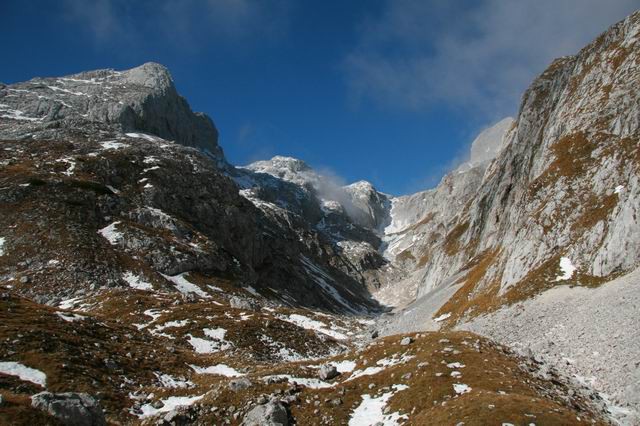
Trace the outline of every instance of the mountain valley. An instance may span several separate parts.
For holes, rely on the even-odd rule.
[[[0,86],[0,424],[102,425],[111,424],[206,425],[507,425],[640,424],[640,271],[640,11],[608,29],[575,55],[556,59],[525,91],[517,117],[502,119],[476,136],[466,161],[444,176],[437,187],[401,197],[383,193],[365,180],[346,185],[292,157],[278,156],[239,167],[227,162],[213,120],[191,110],[165,67],[153,62],[125,71],[97,70]]]

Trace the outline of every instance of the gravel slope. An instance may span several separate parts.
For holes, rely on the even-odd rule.
[[[494,314],[476,319],[458,327],[491,337],[498,341],[533,353],[538,358],[580,381],[588,383],[596,390],[608,396],[612,405],[611,411],[621,424],[640,424],[640,339],[637,334],[640,329],[640,267],[633,272],[618,278],[596,289],[563,286],[552,289],[528,301],[502,309]]]

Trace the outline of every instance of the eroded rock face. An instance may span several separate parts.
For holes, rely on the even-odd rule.
[[[196,147],[209,153],[219,160],[223,159],[222,151],[218,144],[218,133],[211,119],[204,114],[192,112],[188,104],[177,92],[171,76],[165,67],[156,63],[147,63],[127,71],[103,70],[91,71],[58,78],[36,78],[28,82],[13,84],[0,88],[0,98],[3,104],[0,108],[0,116],[13,119],[10,126],[0,124],[0,137],[12,139],[58,133],[55,129],[83,128],[86,124],[97,122],[110,125],[124,132],[144,132],[188,146]]]
[[[423,211],[390,231],[419,237],[413,242],[406,238],[391,238],[389,252],[402,262],[412,263],[419,271],[418,295],[423,295],[460,273],[461,282],[468,282],[474,298],[483,294],[496,304],[526,297],[558,282],[582,284],[593,284],[633,268],[640,260],[640,231],[637,208],[640,204],[639,171],[640,115],[638,111],[640,75],[637,64],[639,54],[640,13],[636,13],[610,29],[576,55],[556,60],[525,92],[517,121],[505,134],[504,148],[486,168],[475,167],[461,173],[447,175],[438,188],[397,201],[391,215],[412,204],[428,206]],[[576,270],[570,279],[556,279],[563,276],[560,266],[561,256],[569,259]],[[472,303],[460,308],[464,310],[474,307]],[[449,212],[443,211],[446,204],[452,206]],[[448,308],[461,305],[454,301]],[[473,271],[473,284],[468,280]]]
[[[106,426],[105,418],[99,403],[92,397],[85,393],[60,393],[56,394],[48,392],[41,392],[31,397],[33,407],[47,412],[66,425],[73,426]]]

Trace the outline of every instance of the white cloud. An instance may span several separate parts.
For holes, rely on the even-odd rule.
[[[386,106],[420,109],[443,105],[473,111],[487,121],[515,113],[521,95],[533,78],[557,57],[575,53],[609,26],[634,11],[637,6],[637,0],[527,0],[519,1],[487,0],[471,5],[465,1],[449,2],[413,0],[389,0],[379,15],[371,18],[362,26],[358,43],[346,59],[349,85],[357,99],[371,98]]]
[[[112,0],[97,0],[88,2],[83,0],[66,0],[63,4],[64,9],[68,18],[86,27],[98,41],[102,42],[116,37],[120,37],[126,35],[127,18],[124,13],[117,10],[122,3]]]

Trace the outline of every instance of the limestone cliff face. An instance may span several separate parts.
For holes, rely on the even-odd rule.
[[[138,67],[126,71],[104,70],[91,71],[58,78],[36,78],[27,82],[0,87],[0,117],[13,118],[11,126],[0,126],[0,134],[5,133],[13,138],[22,136],[30,137],[38,132],[52,135],[59,128],[81,128],[87,124],[98,122],[116,127],[123,132],[145,132],[188,146],[197,147],[222,160],[222,151],[218,144],[218,133],[211,119],[204,114],[192,112],[185,99],[178,94],[170,74],[164,66],[154,63],[146,63]]]
[[[515,126],[507,132],[503,149],[484,171],[480,169],[446,177],[436,190],[415,195],[399,202],[397,208],[420,201],[426,205],[425,213],[412,226],[424,229],[414,242],[420,249],[408,249],[391,240],[392,254],[414,261],[421,272],[418,294],[422,295],[457,275],[465,285],[444,308],[468,314],[485,310],[490,306],[521,299],[558,283],[597,284],[618,273],[629,271],[640,262],[640,230],[638,214],[640,203],[640,91],[640,13],[636,13],[611,28],[574,56],[558,59],[534,81],[524,95]],[[447,190],[452,191],[462,191],[446,203]],[[440,210],[451,205],[448,218]],[[431,224],[435,217],[442,218],[438,224]]]
[[[416,297],[419,289],[422,294],[430,289],[423,286],[425,274],[429,271],[429,263],[432,257],[439,250],[452,251],[455,247],[445,241],[459,213],[465,209],[477,194],[490,161],[505,147],[509,133],[514,129],[514,119],[506,118],[480,133],[473,143],[469,159],[444,177],[436,188],[405,196],[392,198],[388,224],[384,231],[384,256],[396,266],[396,280],[398,270],[403,279],[395,283],[391,279],[388,287],[381,290],[377,295],[385,302],[393,305],[402,304]],[[448,274],[448,271],[441,271],[437,265],[432,272]]]

